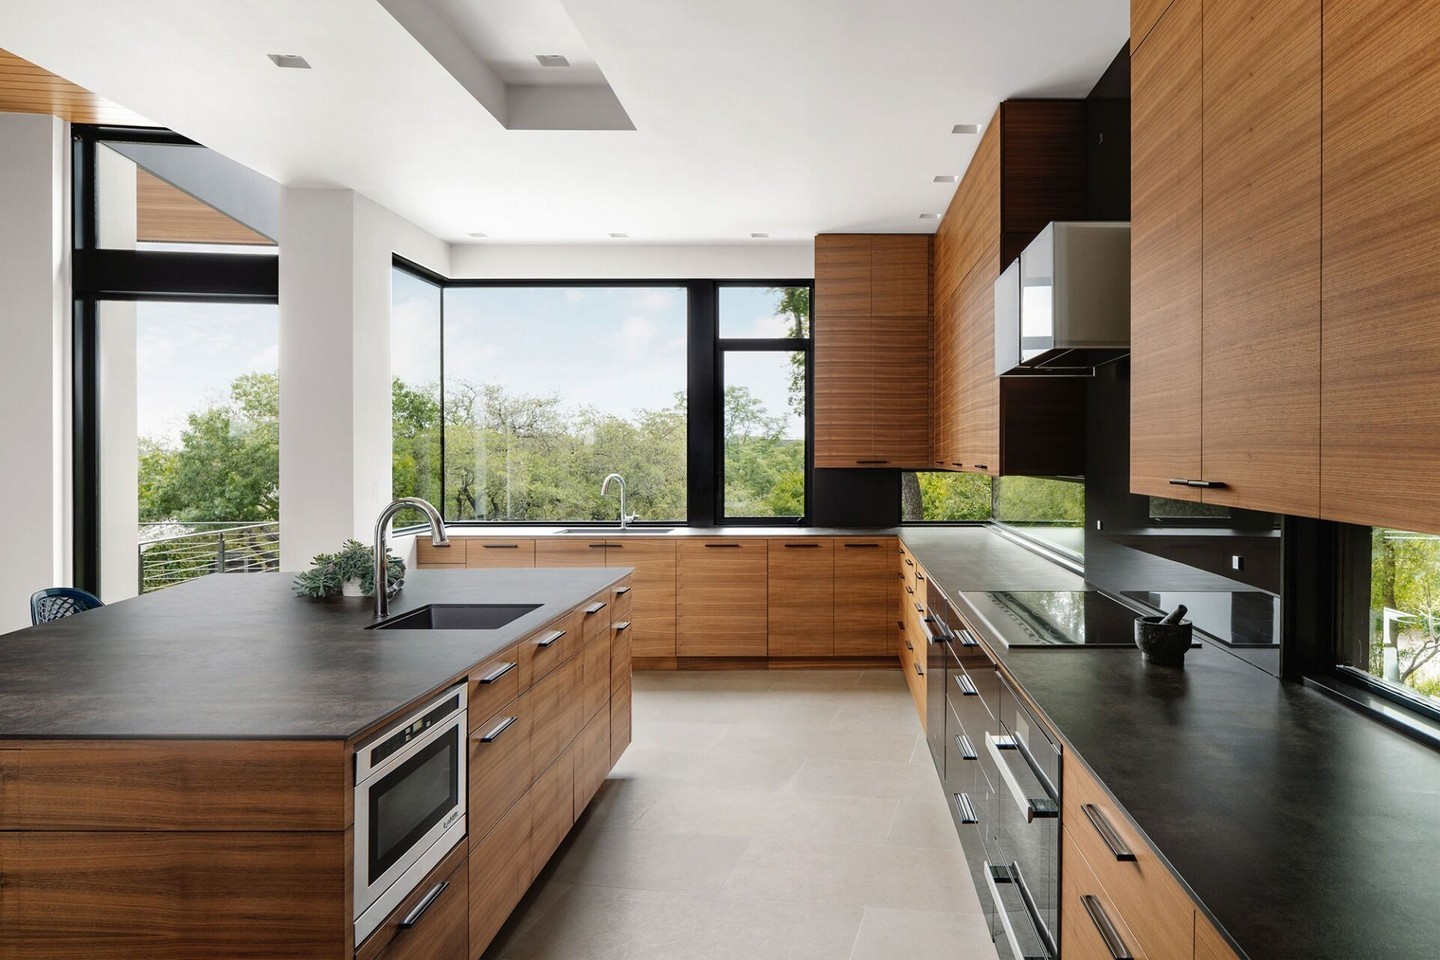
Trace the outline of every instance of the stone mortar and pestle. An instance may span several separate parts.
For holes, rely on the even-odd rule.
[[[1164,666],[1183,667],[1185,655],[1191,647],[1193,636],[1193,623],[1183,619],[1188,609],[1182,604],[1165,616],[1149,616],[1137,618],[1135,622],[1135,642],[1142,652],[1142,657],[1145,662]]]

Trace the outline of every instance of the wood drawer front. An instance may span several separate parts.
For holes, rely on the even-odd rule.
[[[469,907],[468,884],[469,870],[466,845],[458,846],[412,891],[363,944],[356,954],[356,960],[469,960]],[[441,882],[445,885],[411,927],[401,929],[400,925]]]
[[[629,578],[627,580],[612,588],[610,594],[610,619],[612,623],[621,620],[631,620],[634,615],[634,594]]]
[[[486,835],[514,803],[522,797],[534,778],[531,755],[534,720],[531,703],[533,695],[517,699],[473,728],[468,741],[468,831],[473,843]]]
[[[609,644],[610,684],[609,688],[612,696],[623,690],[629,692],[633,670],[632,661],[632,635],[635,628],[630,621],[617,621],[612,627]]]
[[[519,648],[519,687],[522,692],[529,689],[573,654],[583,642],[582,629],[583,614],[579,609],[567,613],[520,643]]]
[[[603,709],[585,725],[576,741],[573,750],[574,761],[573,810],[577,817],[595,795],[612,767],[611,754],[610,719],[608,709]]]
[[[531,881],[541,871],[575,822],[573,751],[567,750],[535,781],[529,800],[533,810],[531,837],[531,861],[529,873]]]
[[[605,567],[607,551],[605,540],[593,540],[565,537],[549,537],[537,539],[535,546],[535,566],[540,567]]]
[[[768,547],[768,656],[828,657],[833,654],[834,558],[834,541],[822,536],[770,541]]]
[[[469,936],[471,957],[480,956],[523,896],[532,879],[531,868],[533,860],[530,854],[533,813],[532,804],[528,797],[512,807],[495,827],[472,846],[469,862],[469,893],[470,909]]]
[[[466,543],[466,566],[472,568],[535,567],[535,541],[531,539],[505,539],[467,538]]]
[[[611,608],[609,591],[594,596],[581,607],[581,643],[586,644],[606,634],[611,621]]]
[[[1191,957],[1193,952],[1195,907],[1193,901],[1129,819],[1070,750],[1063,754],[1062,823],[1133,931],[1142,950],[1156,958]],[[1135,856],[1134,861],[1118,861],[1081,807],[1091,804]]]
[[[472,734],[480,722],[514,700],[520,694],[520,647],[516,645],[490,658],[470,675],[468,686],[468,717]]]
[[[632,695],[630,686],[627,682],[622,690],[612,694],[609,707],[610,713],[610,729],[611,765],[616,764],[632,740],[632,729],[631,706]]]
[[[1195,918],[1195,937],[1194,956],[1195,960],[1238,960],[1238,955],[1225,938],[1202,911],[1197,910]]]
[[[417,566],[422,567],[462,567],[466,565],[468,548],[466,540],[458,538],[451,540],[448,546],[436,547],[426,535],[416,537],[416,550]]]
[[[547,768],[574,739],[581,726],[582,701],[579,695],[579,659],[572,658],[540,681],[521,700],[522,707],[529,701],[532,722],[531,743],[533,768],[537,774]]]
[[[1125,921],[1124,915],[1105,890],[1081,852],[1069,829],[1064,829],[1060,914],[1060,949],[1066,960],[1113,960],[1113,955],[1098,925],[1108,919],[1115,935],[1134,960],[1147,960],[1147,955]],[[1083,897],[1094,897],[1102,919],[1093,919]]]
[[[132,958],[151,960],[192,960],[196,957],[326,959],[342,956],[349,944],[351,917],[346,853],[350,842],[347,833],[212,832],[177,835],[163,832],[0,831],[0,861],[5,873],[0,902],[0,956],[8,960]]]
[[[611,690],[611,644],[608,638],[599,638],[586,643],[577,657],[577,667],[579,674],[579,690],[582,706],[582,722],[589,722],[609,701]]]
[[[633,571],[624,583],[633,586],[630,613],[612,611],[612,620],[631,620],[634,624],[634,642],[637,656],[675,657],[677,598],[677,543],[674,539],[654,538],[638,538],[627,536],[622,541],[612,541],[606,552],[606,565],[610,567],[629,567]],[[616,597],[617,606],[624,608]]]
[[[346,797],[354,790],[343,745],[340,741],[295,741],[287,744],[228,741],[155,741],[10,742],[19,749],[0,749],[0,823],[7,829],[54,830],[342,830],[347,826]],[[132,798],[135,802],[115,804],[117,794]]]

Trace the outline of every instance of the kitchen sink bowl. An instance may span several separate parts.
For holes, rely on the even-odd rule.
[[[394,616],[374,625],[370,629],[445,630],[485,630],[503,627],[538,608],[540,604],[431,604]]]

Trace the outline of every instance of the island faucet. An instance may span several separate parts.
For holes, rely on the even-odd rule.
[[[627,514],[626,509],[627,496],[626,489],[626,484],[622,476],[617,473],[612,473],[603,478],[601,490],[601,496],[607,495],[611,480],[617,481],[619,485],[620,527],[622,531],[627,528],[629,522],[635,518]]]
[[[409,508],[416,508],[425,513],[430,523],[432,544],[437,547],[450,546],[444,521],[435,507],[424,499],[413,497],[402,497],[391,502],[381,513],[376,521],[374,545],[375,558],[374,575],[375,619],[382,619],[388,616],[389,605],[386,534],[391,520],[400,511]]]

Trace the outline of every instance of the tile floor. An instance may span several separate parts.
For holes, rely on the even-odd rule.
[[[939,960],[993,960],[996,954],[902,676],[898,670],[648,672],[634,676],[634,741],[602,789],[485,956],[497,960],[591,960],[596,957],[635,960]]]

